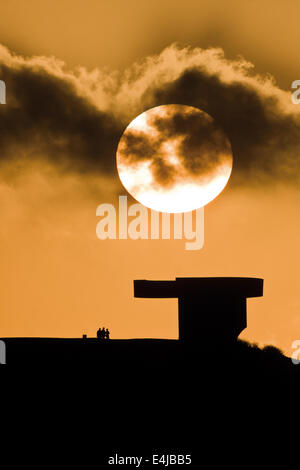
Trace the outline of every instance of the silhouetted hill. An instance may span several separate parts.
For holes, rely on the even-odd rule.
[[[28,384],[34,382],[39,399],[41,377],[48,377],[48,388],[42,395],[43,405],[42,420],[44,420],[44,409],[54,406],[61,411],[60,418],[74,423],[73,434],[68,431],[73,440],[71,454],[75,457],[74,441],[80,450],[85,436],[88,441],[87,449],[96,454],[100,468],[105,467],[109,455],[140,455],[193,453],[193,468],[201,468],[207,458],[211,466],[234,462],[239,456],[238,448],[245,452],[244,460],[262,463],[262,454],[268,463],[274,454],[274,439],[278,437],[279,413],[289,414],[288,405],[296,406],[296,391],[299,384],[300,366],[293,365],[291,359],[284,356],[274,346],[261,349],[244,341],[238,341],[228,346],[209,342],[189,347],[175,340],[143,339],[99,341],[95,339],[4,338],[7,345],[7,363],[25,369]],[[61,435],[61,442],[65,443],[65,434],[56,421],[54,436]]]
[[[125,339],[102,341],[92,338],[83,339],[44,338],[2,338],[6,344],[7,365],[20,366],[25,363],[27,367],[41,366],[66,365],[72,366],[82,364],[114,370],[121,369],[129,373],[151,369],[164,371],[164,369],[180,371],[184,370],[197,377],[205,375],[212,380],[217,380],[231,375],[231,380],[264,380],[300,380],[300,366],[295,365],[275,347],[269,346],[262,349],[241,340],[227,344],[211,344],[211,342],[189,345],[176,340],[158,339]]]

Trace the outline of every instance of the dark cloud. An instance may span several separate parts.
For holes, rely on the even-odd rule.
[[[189,109],[189,112],[184,113],[180,112],[180,107],[176,106],[177,111],[163,119],[161,118],[155,118],[153,125],[160,132],[162,140],[169,138],[181,138],[182,140],[179,146],[179,152],[183,166],[187,173],[195,175],[200,174],[207,177],[215,169],[218,164],[222,163],[225,154],[231,154],[230,144],[224,133],[212,118],[205,113],[200,113],[195,109]]]
[[[123,135],[118,152],[123,164],[134,166],[138,163],[146,161],[150,163],[153,180],[153,188],[156,185],[170,187],[177,182],[181,171],[183,177],[199,178],[199,181],[206,181],[213,177],[217,167],[224,162],[224,155],[231,155],[230,144],[224,133],[211,117],[195,108],[177,105],[169,105],[168,108],[157,108],[156,112],[151,111],[147,116],[147,122],[151,129],[148,133],[130,126]],[[176,154],[180,161],[180,169],[168,160],[168,152],[164,147],[164,143],[177,140],[177,149]],[[164,109],[163,115],[159,110]]]
[[[217,74],[213,75],[202,68],[190,68],[182,73],[176,80],[164,84],[160,87],[147,90],[144,97],[149,106],[154,106],[160,104],[177,103],[195,106],[212,115],[225,131],[231,142],[234,158],[234,166],[233,177],[236,182],[246,182],[265,181],[275,177],[282,181],[291,181],[299,177],[300,141],[300,119],[298,113],[283,112],[277,95],[272,96],[262,95],[260,87],[251,86],[244,81],[224,82]],[[193,157],[190,161],[193,167]]]
[[[154,138],[148,133],[132,128],[128,128],[122,137],[118,151],[118,161],[134,170],[135,165],[144,162],[150,162],[153,180],[152,186],[155,187],[156,184],[168,187],[172,186],[176,172],[174,166],[170,165],[164,158],[164,153],[161,148],[161,145],[165,142],[166,135],[161,132],[160,135]]]
[[[115,167],[114,156],[118,141],[122,133],[123,127],[112,115],[101,111],[87,99],[79,95],[75,87],[71,83],[44,70],[35,68],[23,67],[13,68],[1,64],[0,71],[0,76],[5,80],[7,88],[7,104],[0,107],[0,162],[4,160],[12,160],[22,157],[28,161],[42,158],[48,160],[57,166],[59,170],[79,173],[94,172],[111,173]]]
[[[29,164],[33,159],[43,159],[54,164],[59,171],[75,172],[79,174],[90,173],[116,176],[115,154],[119,140],[126,125],[141,112],[154,106],[177,103],[197,107],[213,117],[229,138],[233,152],[234,164],[231,180],[241,184],[278,180],[290,182],[299,178],[300,138],[300,115],[296,107],[282,110],[291,98],[271,82],[251,74],[251,66],[244,61],[226,61],[221,50],[182,49],[172,46],[153,58],[148,58],[143,65],[136,67],[123,76],[114,77],[99,73],[94,80],[89,75],[86,86],[88,93],[79,92],[78,81],[72,72],[64,73],[62,66],[46,58],[26,59],[14,56],[4,49],[0,49],[0,77],[7,85],[7,105],[0,105],[0,164],[21,159]],[[191,172],[199,172],[215,163],[218,157],[218,147],[225,146],[222,138],[213,127],[209,130],[214,145],[210,147],[208,138],[204,147],[203,134],[195,116],[176,116],[168,121],[156,120],[155,124],[164,136],[181,134],[198,126],[198,131],[187,133],[181,144],[182,155],[187,155],[183,165]],[[172,183],[173,167],[166,162],[157,151],[161,143],[150,140],[143,134],[130,133],[126,138],[132,161],[138,156],[144,159],[153,158],[153,168],[158,180]],[[92,92],[94,88],[101,89],[105,105]],[[205,133],[205,122],[202,127]]]
[[[157,155],[157,153],[161,144],[161,139],[152,139],[148,133],[142,131],[138,131],[132,128],[128,128],[122,137],[122,155],[125,159],[128,164],[133,164],[139,161],[146,160],[150,160]]]

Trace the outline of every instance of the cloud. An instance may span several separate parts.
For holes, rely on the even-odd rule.
[[[140,118],[136,119],[126,130],[118,147],[118,161],[134,175],[139,164],[149,163],[149,169],[152,175],[152,187],[171,188],[180,181],[207,182],[213,178],[223,164],[231,166],[232,161],[230,144],[224,133],[209,115],[193,107],[178,105],[159,106],[142,115],[147,123],[145,129],[139,127]]]
[[[180,48],[174,45],[167,48],[159,55],[148,57],[124,71],[96,70],[89,72],[83,66],[73,71],[67,70],[64,63],[54,58],[40,57],[26,58],[14,55],[4,47],[0,47],[0,78],[5,80],[7,88],[7,104],[0,107],[0,175],[4,164],[8,162],[14,163],[21,159],[29,164],[33,159],[45,159],[62,172],[73,172],[79,174],[106,174],[116,178],[115,154],[118,143],[123,131],[130,121],[146,109],[163,104],[183,104],[197,107],[211,115],[224,130],[229,138],[233,150],[234,160],[232,180],[239,184],[259,183],[276,180],[291,182],[297,180],[299,175],[300,133],[300,109],[291,103],[291,93],[278,88],[273,77],[255,74],[253,65],[241,58],[227,61],[221,49]],[[202,139],[199,133],[199,142],[186,140],[183,144],[183,149],[186,153],[186,165],[193,171],[198,171],[200,162],[193,150]],[[133,149],[146,156],[151,155],[155,149],[142,139],[132,138]],[[178,132],[179,127],[194,124],[174,119],[163,132]]]
[[[221,51],[215,51],[211,61],[201,63],[201,56],[206,57],[204,52],[199,52],[197,59],[200,63],[189,63],[174,80],[163,83],[159,86],[151,86],[145,93],[145,100],[152,106],[159,104],[176,103],[195,106],[213,116],[227,134],[232,146],[234,158],[233,178],[236,183],[243,184],[272,181],[277,180],[290,182],[299,180],[300,134],[300,117],[299,108],[291,103],[291,94],[279,89],[271,78],[252,75],[252,67],[244,63],[226,61]],[[194,162],[193,156],[190,163]]]
[[[59,171],[75,173],[112,173],[114,166],[113,157],[118,140],[122,133],[122,127],[120,123],[111,113],[100,109],[85,96],[80,93],[80,88],[76,82],[62,73],[58,74],[54,67],[50,68],[48,63],[33,64],[25,61],[20,64],[12,57],[9,63],[4,61],[0,62],[0,75],[7,85],[7,104],[0,107],[0,164],[9,161],[16,164],[19,160],[30,163],[42,159],[52,163]]]

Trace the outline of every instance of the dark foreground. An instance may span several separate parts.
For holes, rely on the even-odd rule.
[[[230,464],[230,468],[243,468],[246,462],[255,468],[274,461],[282,448],[283,436],[286,432],[289,440],[294,436],[287,424],[282,425],[282,418],[290,418],[295,421],[294,412],[298,407],[300,365],[293,365],[291,360],[272,347],[262,350],[242,341],[228,345],[205,343],[191,347],[174,340],[155,340],[147,339],[125,340],[111,340],[102,343],[95,339],[4,338],[7,348],[7,362],[27,376],[17,390],[18,396],[15,407],[22,401],[29,415],[25,423],[32,419],[33,411],[40,409],[40,423],[54,423],[54,429],[51,433],[51,441],[68,453],[68,457],[83,462],[93,456],[96,462],[95,468],[120,468],[108,464],[109,456],[142,456],[147,459],[154,455],[192,455],[193,468],[222,468]],[[153,465],[146,461],[140,468],[166,468],[166,465]],[[30,399],[23,400],[24,394],[30,385]],[[192,467],[185,465],[179,465],[183,469]],[[72,442],[67,448],[67,439]],[[47,385],[41,385],[46,379]]]
[[[129,374],[138,380],[153,374],[163,374],[165,383],[176,381],[179,388],[183,385],[195,381],[204,386],[213,384],[223,386],[229,383],[234,389],[244,385],[249,391],[253,385],[262,389],[286,387],[298,382],[300,378],[300,365],[293,364],[291,359],[281,354],[279,350],[271,346],[262,349],[240,340],[224,343],[203,340],[198,343],[187,344],[176,340],[152,339],[98,340],[94,338],[83,339],[33,338],[2,338],[6,345],[6,363],[13,366],[31,368],[39,367],[46,368],[67,366],[71,369],[78,366],[83,366],[87,371],[91,366],[94,371],[104,371],[108,374]]]

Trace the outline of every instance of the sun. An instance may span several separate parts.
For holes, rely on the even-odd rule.
[[[172,104],[159,106],[148,110],[136,117],[126,128],[120,140],[117,150],[117,168],[121,182],[130,194],[139,202],[153,210],[172,213],[187,212],[204,206],[218,196],[225,187],[231,175],[233,160],[230,142],[223,131],[211,116],[197,108],[183,105]]]

